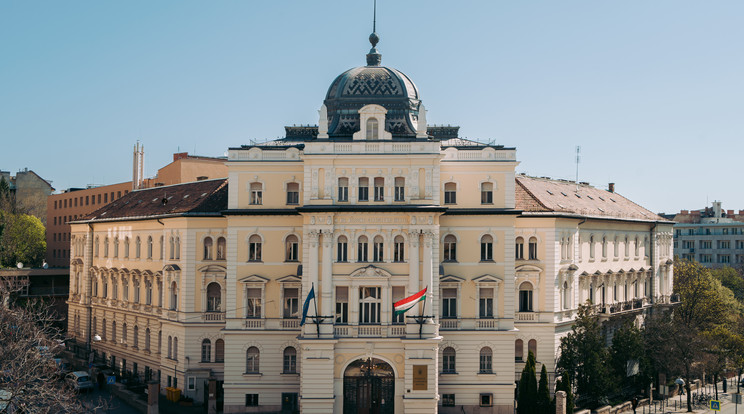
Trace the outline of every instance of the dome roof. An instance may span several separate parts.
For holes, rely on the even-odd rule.
[[[324,101],[327,111],[329,136],[349,136],[360,129],[358,112],[363,106],[371,104],[381,105],[388,111],[386,117],[385,130],[393,134],[393,137],[410,137],[416,135],[416,127],[420,102],[418,90],[412,80],[405,74],[395,69],[379,65],[381,56],[374,47],[375,43],[367,58],[368,65],[347,70],[337,77],[330,86]]]

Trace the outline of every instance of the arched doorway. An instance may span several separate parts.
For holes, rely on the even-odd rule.
[[[395,376],[392,367],[384,361],[376,358],[358,359],[350,364],[344,372],[344,414],[394,414]]]

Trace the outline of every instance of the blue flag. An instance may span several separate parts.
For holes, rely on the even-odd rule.
[[[306,318],[309,307],[310,301],[315,298],[314,289],[314,285],[313,285],[305,301],[304,301],[302,313],[302,318],[299,326],[303,326],[305,323]]]

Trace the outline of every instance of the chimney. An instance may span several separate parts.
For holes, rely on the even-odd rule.
[[[188,153],[186,152],[182,152],[180,153],[174,153],[173,156],[173,160],[174,162],[180,159],[188,158]]]
[[[609,183],[608,186],[608,191],[612,193],[616,192],[615,191],[615,183]]]
[[[689,211],[687,210],[681,210],[681,214],[684,215],[688,215],[689,213]]]
[[[727,210],[727,215],[729,216],[733,216],[734,214],[734,210]]]

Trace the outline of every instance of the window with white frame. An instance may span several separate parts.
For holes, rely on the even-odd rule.
[[[446,347],[443,351],[442,368],[442,372],[451,374],[456,373],[456,353],[454,348],[450,347]]]
[[[363,202],[369,201],[369,177],[358,177],[358,201]]]
[[[249,201],[251,205],[262,205],[262,184],[259,182],[250,183],[250,199]]]
[[[449,287],[445,288],[442,288],[442,319],[456,319],[458,316],[457,308],[458,308],[457,302],[458,300],[458,289],[455,287]]]
[[[523,282],[519,287],[519,312],[533,312],[533,288],[531,283],[527,282]]]
[[[595,257],[595,243],[594,236],[592,235],[590,235],[589,240],[589,255],[591,260],[593,260]]]
[[[395,177],[394,182],[394,201],[401,202],[405,201],[405,177]]]
[[[298,318],[299,314],[299,289],[296,287],[283,287],[283,318]]]
[[[146,299],[145,304],[148,305],[152,305],[152,295],[153,291],[152,286],[152,281],[146,278],[145,283]]]
[[[492,359],[493,355],[490,347],[484,347],[480,349],[479,362],[479,373],[487,373],[489,374],[493,372],[492,367]]]
[[[246,373],[259,373],[260,352],[257,347],[253,346],[247,349],[246,354]]]
[[[224,237],[220,237],[217,239],[216,260],[226,260],[226,240]]]
[[[221,312],[221,287],[217,282],[212,282],[207,285],[207,289],[206,293],[207,297],[207,312]]]
[[[133,290],[134,302],[138,304],[139,302],[140,304],[140,281],[139,277],[135,277],[137,278],[133,278]]]
[[[171,294],[171,298],[170,309],[173,310],[177,310],[178,308],[178,287],[176,281],[172,282],[170,286]]]
[[[493,204],[493,184],[490,182],[482,182],[481,185],[481,204]]]
[[[359,324],[380,324],[381,294],[381,287],[359,287]]]
[[[393,262],[403,262],[405,259],[405,245],[404,238],[399,235],[394,238],[394,253]]]
[[[299,184],[293,182],[287,184],[286,205],[299,205]]]
[[[482,235],[480,242],[481,253],[480,251],[480,261],[493,261],[493,237],[490,235]]]
[[[455,182],[449,182],[444,184],[444,204],[456,204],[456,200],[457,186]]]
[[[206,237],[203,242],[203,260],[212,260],[212,256],[213,240],[211,237]]]
[[[262,318],[262,288],[254,287],[247,287],[246,290],[246,318]]]
[[[521,237],[517,237],[515,241],[515,259],[518,260],[523,260],[524,258],[524,239]]]
[[[538,258],[538,248],[537,250],[538,245],[537,240],[534,236],[529,239],[529,260],[537,260]]]
[[[283,374],[293,374],[297,373],[297,352],[295,348],[290,346],[285,348],[283,354]]]
[[[299,242],[297,236],[293,235],[289,235],[285,241],[285,260],[288,262],[295,262],[299,261]]]
[[[373,262],[384,262],[384,245],[382,236],[376,235],[373,240]]]
[[[201,346],[201,362],[210,362],[211,360],[211,341],[208,339],[203,339]]]
[[[367,118],[366,127],[366,140],[377,140],[379,135],[379,123],[377,119],[373,117]]]
[[[346,177],[339,177],[338,180],[338,202],[349,202],[348,196],[349,188],[349,179]]]
[[[337,262],[348,262],[348,240],[346,236],[340,236],[337,240]]]
[[[495,289],[492,287],[479,287],[479,318],[494,318],[494,293]]]
[[[337,324],[347,324],[348,322],[349,305],[348,294],[348,286],[337,286],[335,290],[335,301],[336,305],[335,322]]]
[[[254,234],[250,236],[249,241],[249,255],[248,262],[258,262],[262,261],[262,242],[260,236]]]
[[[363,235],[359,237],[357,247],[358,247],[357,256],[357,262],[368,262],[368,240],[366,236]]]
[[[454,262],[457,260],[456,256],[457,244],[457,240],[455,236],[450,234],[445,236],[443,246],[443,262]]]
[[[382,177],[375,177],[374,180],[374,201],[379,202],[385,201],[384,200],[384,178]]]

